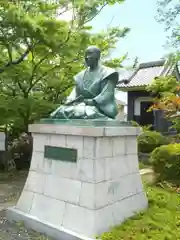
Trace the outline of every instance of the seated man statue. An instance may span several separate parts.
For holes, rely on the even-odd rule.
[[[67,99],[65,105],[62,105],[53,112],[50,117],[54,119],[97,119],[101,118],[106,119],[113,119],[117,116],[118,110],[117,105],[115,99],[115,88],[118,81],[119,76],[118,72],[110,68],[104,66],[100,64],[100,58],[101,54],[100,49],[94,46],[87,47],[85,54],[85,60],[87,65],[87,69],[83,70],[74,77],[75,82],[75,86],[71,93]]]

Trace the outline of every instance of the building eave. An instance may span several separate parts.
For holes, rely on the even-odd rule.
[[[145,88],[149,85],[144,85],[142,86],[125,87],[118,87],[117,85],[117,89],[124,92],[135,91],[143,91],[147,89]]]

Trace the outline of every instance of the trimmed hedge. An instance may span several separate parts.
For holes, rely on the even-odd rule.
[[[165,146],[161,146],[157,148],[153,151],[149,160],[151,165],[152,165],[155,172],[158,173],[159,177],[158,176],[159,180],[164,181],[166,180],[175,182],[179,181],[180,183],[180,143],[176,143],[174,144],[170,144]]]
[[[138,151],[144,153],[150,153],[156,148],[162,145],[164,145],[168,144],[168,140],[160,133],[155,131],[147,131],[138,136]]]

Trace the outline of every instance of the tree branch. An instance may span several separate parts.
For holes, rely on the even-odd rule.
[[[50,72],[56,69],[57,68],[61,67],[61,64],[57,64],[59,65],[56,65],[46,71],[38,78],[32,83],[27,92],[28,94],[34,86]],[[78,60],[80,53],[80,52],[79,50],[75,58],[70,61],[65,63],[67,65],[77,60]]]
[[[50,72],[54,70],[59,67],[61,66],[59,65],[55,65],[55,66],[49,69],[45,72],[31,84],[31,86],[28,90],[28,94],[34,86],[44,77]]]
[[[75,13],[74,12],[74,7],[73,9],[73,18],[71,22],[71,27],[70,25],[69,30],[67,36],[67,37],[63,43],[61,43],[59,47],[62,48],[64,45],[65,44],[69,41],[72,31],[72,29],[74,21],[74,17]],[[35,73],[37,69],[41,64],[45,59],[46,61],[46,59],[51,52],[48,52],[37,64],[34,68],[32,72],[32,77],[31,75],[30,81],[32,81],[34,77]],[[29,87],[28,93],[34,86],[34,84],[35,83],[31,84],[30,89]],[[44,74],[46,75],[47,73],[45,72]],[[35,81],[36,82],[35,85],[38,81],[37,79],[37,82]],[[58,67],[60,66],[58,65],[57,65]],[[51,69],[52,70],[55,68]]]
[[[101,7],[94,16],[93,16],[85,21],[84,20],[84,24],[86,24],[91,21],[99,14],[100,14],[100,12],[109,4],[107,3],[106,3],[102,6]]]
[[[9,43],[8,41],[7,34],[6,35],[3,29],[0,29],[0,30],[2,34],[2,41],[6,47],[8,52],[9,60],[10,61],[12,61],[12,48]]]
[[[29,77],[29,81],[30,85],[29,88],[27,92],[31,92],[30,91],[33,87],[34,84],[32,82],[35,75],[37,69],[41,64],[45,59],[46,61],[47,56],[51,53],[47,52],[49,53],[45,54],[45,56],[41,59],[39,61],[34,67],[32,70],[32,74],[30,78]]]
[[[19,80],[17,80],[17,83],[19,87],[25,95],[26,92]]]
[[[14,87],[4,83],[5,82],[2,83],[0,80],[0,84],[3,85],[5,85],[3,86],[7,89],[1,88],[0,92],[1,91],[3,93],[4,93],[9,96],[15,96],[16,95],[16,91]],[[7,92],[6,90],[8,89],[13,92],[12,93],[12,94]]]
[[[65,13],[72,10],[72,8],[68,9],[68,7],[66,7],[66,8],[57,14],[57,16],[60,16]]]
[[[6,64],[2,67],[0,69],[0,73],[2,73],[8,68],[11,66],[20,64],[25,58],[29,53],[31,51],[32,47],[33,46],[29,46],[25,52],[19,57],[19,59],[13,61],[11,60]]]
[[[75,19],[75,11],[73,6],[72,8],[72,14],[71,27],[70,25],[69,30],[67,36],[67,37],[63,43],[59,45],[61,46],[59,47],[63,47],[63,45],[67,43],[69,41],[72,31],[73,26]],[[74,0],[73,0],[72,7],[74,4]]]

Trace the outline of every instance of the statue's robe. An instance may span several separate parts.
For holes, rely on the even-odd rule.
[[[113,69],[101,65],[94,71],[90,71],[89,68],[78,73],[74,78],[75,82],[75,86],[73,90],[67,100],[66,104],[59,107],[51,114],[51,118],[62,119],[89,119],[108,118],[113,119],[117,116],[118,110],[117,105],[115,99],[115,88],[118,81],[118,72]],[[93,100],[93,106],[88,105],[84,103],[84,99],[89,99]]]

